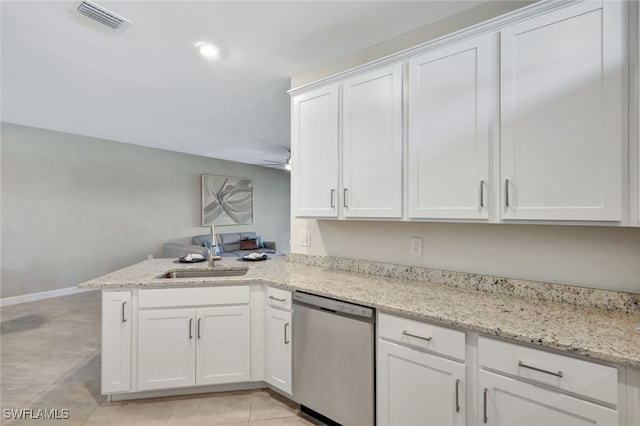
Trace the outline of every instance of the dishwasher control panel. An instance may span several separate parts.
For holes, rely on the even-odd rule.
[[[312,294],[296,291],[293,296],[294,302],[303,303],[324,310],[351,315],[359,317],[368,318],[372,319],[374,316],[375,309],[355,304]]]

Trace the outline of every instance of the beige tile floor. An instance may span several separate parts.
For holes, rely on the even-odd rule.
[[[299,413],[296,404],[268,390],[261,390],[205,394],[121,402],[109,402],[100,393],[100,291],[92,291],[78,294],[0,308],[1,331],[0,338],[0,422],[4,425],[23,424],[100,425],[251,425],[275,426],[314,425],[320,424]],[[63,420],[18,420],[7,418],[5,409],[34,409],[68,409],[70,418]]]

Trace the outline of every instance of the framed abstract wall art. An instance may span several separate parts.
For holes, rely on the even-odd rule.
[[[202,226],[219,225],[234,225],[251,224],[253,217],[253,187],[251,179],[225,176],[208,175],[202,174]]]

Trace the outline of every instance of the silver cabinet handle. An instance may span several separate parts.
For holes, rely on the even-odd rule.
[[[189,321],[189,339],[192,339],[193,338],[192,331],[192,326],[193,318],[190,318]]]
[[[529,369],[551,375],[561,378],[563,377],[563,375],[562,371],[555,372],[528,365],[524,363],[521,361],[519,361],[517,366]]]
[[[480,182],[480,207],[483,208],[484,206],[484,186],[485,182],[486,181],[482,180]]]
[[[459,413],[460,411],[459,398],[459,389],[460,381],[458,378],[455,383],[455,399],[456,413]]]
[[[198,318],[197,327],[197,338],[200,339],[201,337],[201,318]]]
[[[289,323],[285,323],[284,326],[284,344],[289,344],[290,342],[290,340],[287,340],[287,328],[290,324]]]
[[[348,208],[347,195],[348,197],[348,190],[349,189],[345,188],[343,190],[343,206],[346,208]]]
[[[122,315],[121,313],[122,319],[122,323],[126,322],[128,320],[125,317],[125,306],[127,302],[128,301],[124,301],[122,304]]]
[[[334,208],[335,208],[335,196],[336,192],[335,189],[331,189],[331,207]]]
[[[483,423],[487,424],[486,423],[488,422],[487,411],[487,404],[488,390],[489,389],[485,388],[483,394]]]
[[[509,193],[509,179],[505,179],[505,207],[509,207],[510,206]]]
[[[405,330],[402,333],[403,335],[420,339],[428,342],[432,340],[432,337],[425,337],[413,334],[410,333]]]
[[[281,302],[285,302],[287,300],[283,298],[278,298],[273,296],[269,296],[269,299],[274,300]]]

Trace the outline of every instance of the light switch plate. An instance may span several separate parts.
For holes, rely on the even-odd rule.
[[[310,247],[311,245],[311,240],[310,242],[311,237],[311,233],[308,231],[300,231],[300,246],[305,247]]]
[[[418,237],[411,237],[410,240],[410,255],[418,256],[422,256],[422,238]]]

